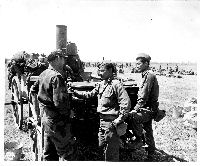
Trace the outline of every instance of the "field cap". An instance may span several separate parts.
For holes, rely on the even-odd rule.
[[[137,57],[136,56],[136,60],[138,60],[140,58],[145,60],[149,62],[150,62],[151,58],[148,54],[143,53],[139,53]]]
[[[49,62],[52,61],[57,57],[65,57],[63,58],[68,57],[61,51],[63,50],[58,49],[50,53],[47,57],[47,59]]]

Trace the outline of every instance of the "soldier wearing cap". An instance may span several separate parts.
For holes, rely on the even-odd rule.
[[[158,101],[159,91],[159,87],[157,79],[155,75],[149,71],[149,65],[151,58],[150,56],[144,53],[138,54],[138,55],[136,59],[136,65],[137,69],[142,75],[141,86],[140,84],[138,95],[137,103],[132,112],[131,117],[132,115],[132,120],[135,121],[135,120],[143,124],[143,128],[146,132],[145,134],[145,138],[146,144],[149,146],[146,148],[147,154],[148,152],[147,160],[151,161],[153,159],[153,155],[155,151],[155,144],[153,135],[152,124],[152,119],[153,119],[155,115],[159,105]],[[137,133],[136,141],[140,142],[142,135],[142,131],[140,130],[141,131]]]
[[[114,64],[112,63],[103,63],[99,65],[99,74],[101,77],[103,81],[98,84],[91,92],[78,91],[74,91],[74,95],[77,97],[82,98],[90,98],[96,96],[98,97],[98,103],[97,112],[99,112],[100,116],[100,122],[99,135],[98,133],[99,139],[99,145],[102,150],[104,150],[105,160],[106,161],[119,161],[119,153],[120,135],[117,131],[116,128],[117,130],[118,125],[122,124],[125,119],[127,116],[131,106],[130,99],[126,91],[123,86],[120,82],[119,80],[115,79],[116,73],[116,68]]]
[[[38,63],[38,67],[44,69],[48,68],[48,64],[49,65],[47,61],[47,57],[43,54],[42,54],[37,58],[39,59]]]
[[[40,54],[38,58],[39,62],[42,63],[47,63],[47,58],[44,54]]]
[[[70,120],[69,96],[67,92],[67,89],[63,75],[63,68],[65,64],[65,56],[58,50],[51,53],[47,58],[49,65],[48,69],[47,69],[40,74],[39,79],[32,87],[31,90],[32,95],[37,94],[37,96],[39,103],[42,125],[44,129],[44,141],[43,160],[46,161],[68,160],[73,160],[74,148],[75,139],[71,133],[70,128]]]

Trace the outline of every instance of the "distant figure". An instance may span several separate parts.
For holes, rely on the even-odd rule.
[[[176,72],[180,71],[178,69],[178,65],[176,64],[175,68],[175,72]]]
[[[173,71],[172,67],[169,67],[169,69],[168,73],[171,74],[173,73]]]
[[[120,68],[119,71],[119,73],[124,74],[124,72],[123,68]]]
[[[135,73],[136,71],[134,67],[133,67],[131,71],[131,73]]]
[[[167,66],[166,70],[168,71],[168,64],[167,62]]]
[[[22,52],[19,52],[13,55],[13,56],[10,62],[7,67],[8,67],[8,73],[9,87],[7,88],[11,89],[12,81],[12,80],[14,76],[18,76],[19,80],[21,79],[21,75],[24,74],[25,67],[26,63],[26,57],[29,55],[24,51],[20,51]]]
[[[160,72],[162,70],[162,66],[160,64],[159,69]]]
[[[31,53],[30,56],[30,57],[26,62],[26,71],[29,73],[33,73],[36,69],[37,71],[38,65],[38,60],[39,62],[38,58],[35,53]]]
[[[191,69],[190,68],[189,75],[194,75],[194,71]]]
[[[38,56],[37,54],[33,53],[30,55],[30,59],[27,60],[25,69],[26,69],[27,74],[26,85],[28,85],[28,88],[30,88],[32,84],[30,81],[31,76],[39,76],[43,71],[47,69],[49,64],[48,65],[47,58],[46,59],[45,55],[42,55]]]
[[[151,69],[154,73],[156,71],[155,67],[152,67]]]

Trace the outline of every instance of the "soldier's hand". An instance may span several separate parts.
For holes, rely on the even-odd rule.
[[[70,81],[67,82],[67,87],[70,88],[71,88],[72,82]]]
[[[71,83],[72,82],[72,78],[70,77],[68,77],[67,80],[68,83]]]
[[[131,110],[133,111],[129,112],[130,114],[133,113],[137,113],[137,111],[135,110]]]
[[[116,128],[116,124],[113,122],[110,123],[108,128],[111,129],[111,130]]]
[[[74,89],[71,87],[68,88],[68,93],[74,93]]]

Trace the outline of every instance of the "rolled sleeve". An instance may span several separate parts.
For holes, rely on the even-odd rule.
[[[118,100],[118,103],[120,108],[119,113],[119,117],[117,119],[118,123],[119,123],[124,120],[127,116],[127,115],[130,110],[131,106],[131,102],[127,92],[121,83],[117,84],[116,83],[115,87]]]
[[[80,91],[74,90],[74,96],[77,96],[75,97],[86,99],[94,97],[98,95],[99,91],[99,86],[100,85],[96,86],[93,90],[89,92],[85,91]]]

